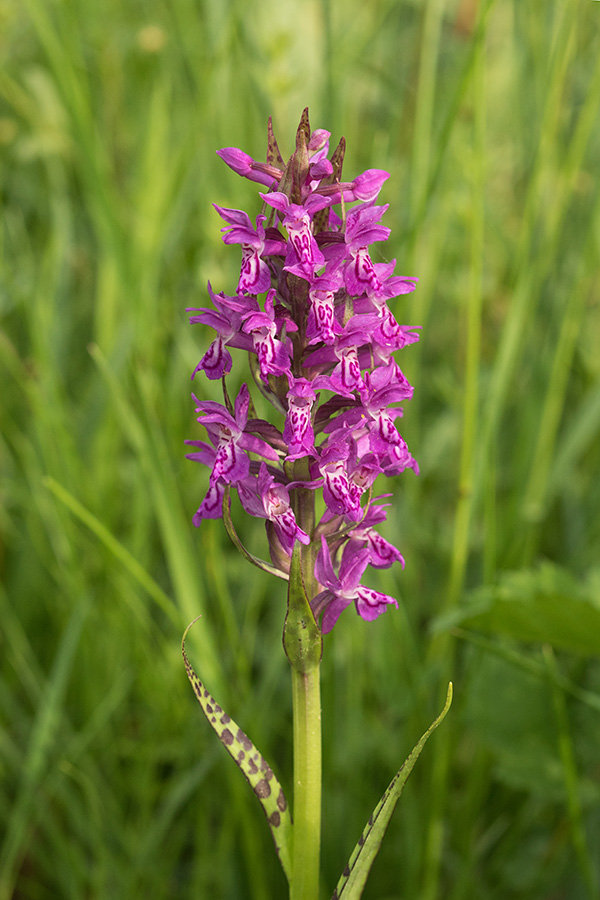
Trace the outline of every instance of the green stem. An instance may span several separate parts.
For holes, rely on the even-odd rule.
[[[294,781],[292,875],[290,881],[290,900],[318,900],[321,821],[321,736],[320,665],[322,653],[322,636],[309,604],[319,590],[314,574],[316,543],[313,539],[315,524],[315,496],[312,490],[300,486],[290,493],[297,524],[311,537],[311,544],[306,546],[296,542],[291,559],[288,588],[288,605],[283,637],[284,648],[292,669]],[[296,321],[300,325],[294,353],[294,373],[302,374],[302,354],[306,344],[305,335],[308,285],[300,278],[289,276],[288,281]],[[296,482],[310,481],[310,462],[308,456],[291,462],[292,479]]]
[[[290,885],[290,900],[318,900],[321,815],[321,717],[320,694],[320,670],[318,665],[313,669],[303,673],[292,667],[293,717],[294,774],[293,876]]]
[[[322,650],[322,637],[311,610],[309,601],[318,589],[314,577],[314,545],[306,546],[297,543],[292,556],[288,592],[288,610],[284,631],[284,647],[292,668],[294,780],[292,877],[290,883],[290,900],[318,900],[321,815],[321,740],[320,665]],[[315,520],[314,492],[306,489],[297,489],[292,495],[297,522],[307,533],[312,534]],[[307,480],[309,476],[308,459],[300,459],[294,463],[294,477],[298,480]]]

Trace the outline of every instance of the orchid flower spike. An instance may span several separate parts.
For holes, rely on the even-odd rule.
[[[241,149],[225,148],[217,153],[235,173],[262,186],[254,213],[213,205],[223,221],[223,243],[240,248],[240,275],[228,294],[207,289],[212,305],[190,310],[192,323],[210,327],[216,335],[192,374],[223,382],[224,403],[194,398],[199,425],[204,428],[208,440],[190,440],[190,459],[208,468],[208,488],[193,520],[198,527],[204,519],[224,517],[230,535],[232,526],[228,504],[230,492],[237,492],[244,512],[265,522],[272,565],[253,557],[233,534],[247,559],[287,579],[294,549],[300,545],[304,583],[311,609],[323,633],[330,632],[344,610],[352,605],[361,618],[370,622],[398,601],[361,583],[368,570],[406,564],[401,552],[380,533],[388,508],[371,497],[377,480],[419,468],[398,428],[404,407],[414,393],[395,355],[419,339],[418,328],[401,323],[395,300],[415,289],[417,278],[394,274],[395,261],[373,262],[372,244],[389,241],[391,231],[382,221],[389,206],[377,200],[389,173],[372,167],[345,182],[342,177],[345,140],[330,154],[328,130],[311,130],[306,109],[298,127],[295,149],[287,163],[282,159],[269,122],[267,159],[258,161]],[[232,404],[225,380],[235,378],[234,351],[249,355],[256,390],[271,403],[272,415],[262,418],[257,413],[247,384],[242,384]]]

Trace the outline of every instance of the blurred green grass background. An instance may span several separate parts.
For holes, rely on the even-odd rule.
[[[600,477],[599,185],[600,5],[589,0],[284,0],[279,2],[3,0],[0,4],[0,131],[2,214],[0,268],[1,462],[0,723],[0,900],[179,898],[254,900],[285,896],[286,888],[259,808],[203,719],[185,677],[178,646],[184,626],[201,613],[190,635],[190,656],[212,692],[249,733],[291,791],[289,674],[280,643],[285,601],[281,584],[242,562],[215,521],[194,530],[190,520],[207,487],[207,473],[184,459],[184,438],[198,437],[188,379],[210,336],[187,322],[185,307],[205,305],[208,278],[217,290],[234,290],[239,256],[223,246],[213,202],[258,213],[257,191],[222,165],[214,150],[233,145],[261,158],[270,113],[282,151],[290,154],[301,109],[310,106],[311,124],[347,137],[346,178],[372,166],[392,172],[381,194],[393,235],[380,253],[398,259],[397,274],[420,276],[418,290],[392,306],[400,322],[423,325],[422,342],[399,356],[415,391],[401,428],[422,471],[396,480],[387,533],[407,557],[406,572],[384,572],[378,585],[400,599],[400,609],[367,626],[348,611],[325,642],[323,685],[325,791],[322,898],[328,897],[378,797],[438,708],[452,678],[456,702],[410,778],[364,896],[381,900],[575,900],[599,897],[600,826]],[[239,521],[244,538],[263,556],[262,529]],[[207,398],[216,386],[196,378],[195,391]]]

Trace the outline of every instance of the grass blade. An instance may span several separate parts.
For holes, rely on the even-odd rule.
[[[356,846],[332,896],[332,900],[358,900],[361,896],[372,865],[380,847],[392,814],[406,782],[425,744],[432,733],[444,719],[452,702],[453,687],[450,681],[444,708],[413,749],[383,795],[370,818]]]
[[[45,485],[70,511],[73,515],[89,528],[92,532],[105,546],[125,567],[134,579],[142,586],[174,623],[178,621],[172,601],[157,583],[131,554],[96,517],[51,476],[47,476],[44,480]],[[141,622],[145,622],[142,612],[136,607],[134,611]],[[128,598],[129,602],[133,603],[132,598]]]

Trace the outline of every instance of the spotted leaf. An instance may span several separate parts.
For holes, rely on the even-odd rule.
[[[372,865],[380,847],[392,814],[408,777],[429,737],[446,716],[452,701],[452,683],[449,683],[445,706],[440,714],[421,738],[391,782],[372,814],[356,846],[332,896],[332,900],[358,900],[361,896]]]
[[[207,719],[224,746],[241,770],[255,793],[265,813],[282,867],[289,881],[291,872],[292,820],[288,804],[281,786],[269,765],[244,732],[218,704],[208,691],[193,669],[185,651],[185,639],[193,621],[185,631],[182,641],[182,652],[188,677],[196,696]]]

